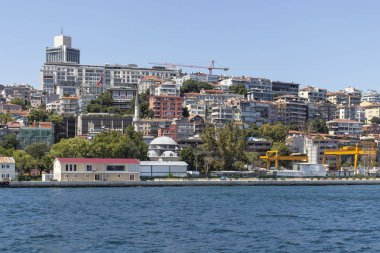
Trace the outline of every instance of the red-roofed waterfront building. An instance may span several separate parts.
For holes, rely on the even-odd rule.
[[[139,161],[136,159],[103,158],[56,158],[53,163],[54,180],[61,181],[140,181],[139,165]]]

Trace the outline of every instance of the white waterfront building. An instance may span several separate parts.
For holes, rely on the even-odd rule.
[[[1,181],[12,181],[16,179],[16,174],[15,161],[13,157],[0,157],[0,171]]]
[[[182,161],[165,161],[159,160],[161,161],[140,161],[140,176],[143,177],[166,177],[170,176],[177,177],[186,177],[187,175],[187,171],[188,165],[186,162]]]

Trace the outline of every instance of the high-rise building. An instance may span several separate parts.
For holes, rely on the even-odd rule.
[[[79,50],[71,48],[71,37],[61,35],[57,35],[54,41],[54,48],[47,48],[46,52],[47,54],[46,62],[42,67],[40,71],[40,80],[43,91],[48,94],[46,103],[52,102],[58,99],[57,95],[57,91],[64,90],[68,90],[75,91],[75,95],[79,94],[80,113],[86,111],[87,105],[101,93],[111,89],[135,90],[140,80],[147,76],[154,76],[155,78],[164,80],[179,76],[179,71],[165,68],[141,68],[134,64],[122,65],[116,64],[94,65],[79,65]],[[77,50],[78,54],[77,58],[71,55],[72,50]],[[131,104],[123,104],[124,107],[131,108]],[[55,51],[63,53],[57,56]]]
[[[60,35],[56,35],[54,38],[54,47],[52,48],[47,47],[46,50],[46,62],[47,64],[56,63],[74,63],[79,64],[80,62],[80,50],[78,49],[72,48],[71,43],[71,38],[72,37],[61,34]]]

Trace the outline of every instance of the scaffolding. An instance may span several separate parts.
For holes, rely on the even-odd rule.
[[[359,156],[364,156],[369,159],[372,158],[376,158],[377,153],[377,149],[375,145],[373,144],[367,144],[369,143],[362,145],[361,149],[360,147],[359,149],[359,143],[354,146],[345,146],[341,148],[337,149],[327,150],[324,151],[323,159],[322,163],[325,164],[326,158],[326,156],[335,156],[336,158],[336,168],[341,168],[341,156],[346,155],[353,155],[354,157],[354,168],[355,174],[357,173],[359,158]]]
[[[270,170],[271,162],[274,161],[275,163],[275,169],[278,170],[280,161],[295,161],[306,162],[308,161],[308,157],[307,155],[299,154],[295,154],[287,156],[282,156],[278,154],[278,150],[274,150],[270,151],[267,151],[265,156],[260,156],[260,159],[266,161],[266,168],[268,172]]]

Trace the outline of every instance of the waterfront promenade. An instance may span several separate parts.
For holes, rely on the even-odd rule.
[[[313,186],[336,185],[380,185],[380,179],[371,178],[355,179],[351,178],[347,179],[315,179],[306,178],[284,179],[263,179],[254,178],[250,179],[232,179],[234,180],[206,179],[161,179],[153,181],[89,181],[91,182],[83,181],[60,182],[54,181],[47,182],[35,181],[16,181],[0,184],[0,188],[22,188],[57,187],[170,187],[193,186]]]

